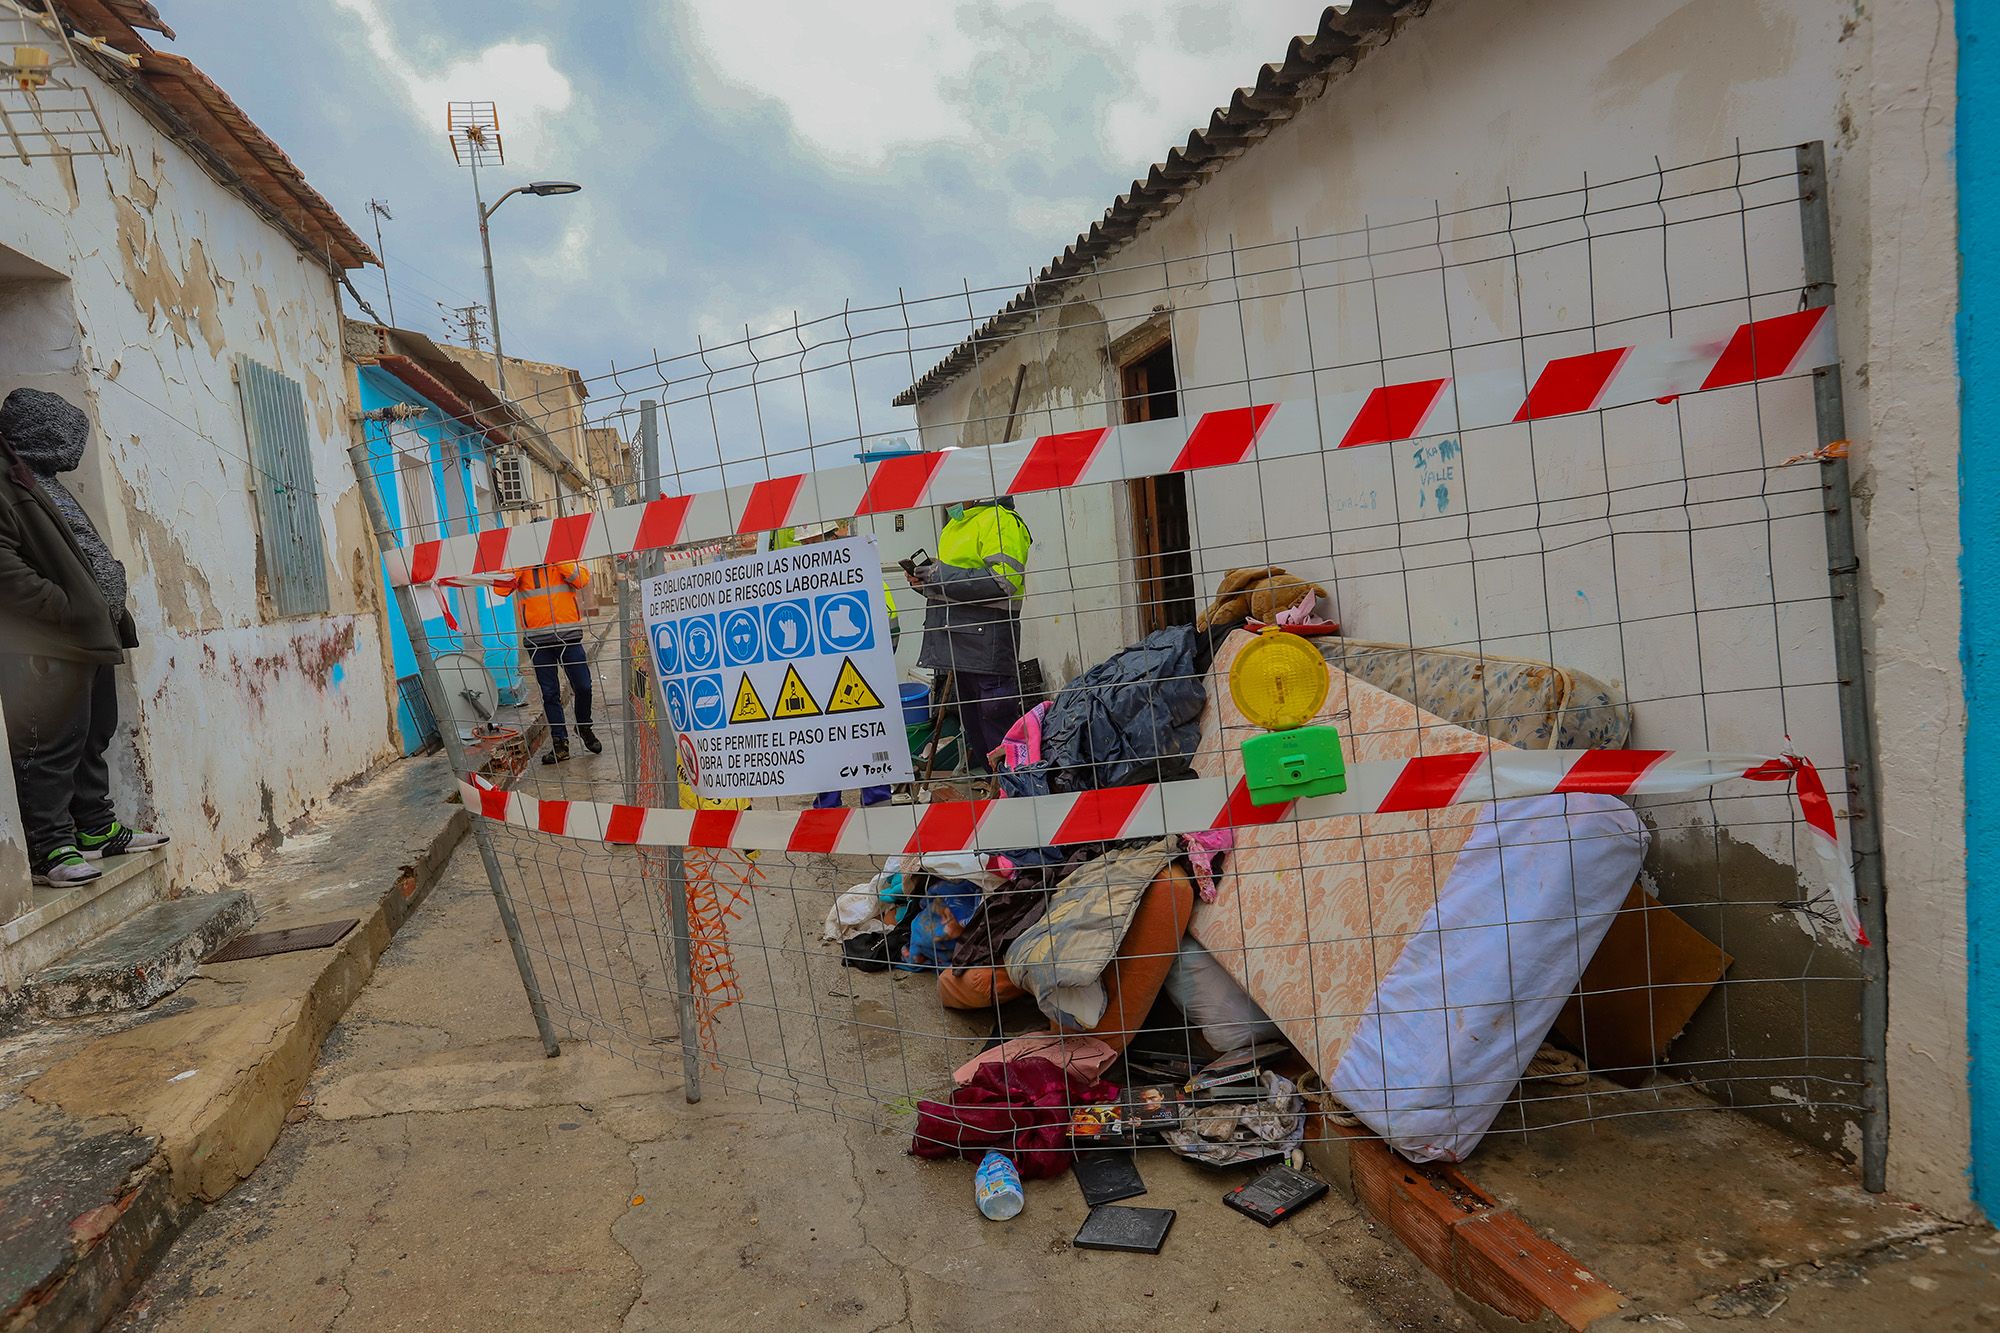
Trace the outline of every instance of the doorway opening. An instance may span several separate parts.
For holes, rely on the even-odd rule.
[[[1131,526],[1141,632],[1148,633],[1172,625],[1192,623],[1196,613],[1191,548],[1191,526],[1185,476],[1173,475],[1130,480],[1127,484],[1132,513]],[[1178,389],[1171,337],[1164,334],[1121,366],[1121,420],[1130,423],[1179,417]]]

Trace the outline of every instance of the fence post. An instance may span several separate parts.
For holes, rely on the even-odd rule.
[[[1849,830],[1859,915],[1869,940],[1861,955],[1863,981],[1860,1036],[1867,1080],[1862,1130],[1862,1180],[1866,1191],[1885,1190],[1889,1119],[1886,1055],[1888,972],[1885,889],[1879,819],[1879,780],[1868,682],[1863,652],[1860,568],[1854,533],[1840,368],[1836,365],[1814,371],[1814,397],[1824,496],[1824,515],[1840,716],[1848,783]],[[1805,277],[1804,308],[1832,305],[1835,291],[1824,143],[1815,140],[1796,149]]]
[[[484,818],[468,810],[471,830],[547,1057],[558,1056],[560,1049],[506,889],[501,871]],[[400,583],[392,589],[417,661],[420,681],[439,724],[440,737],[455,777],[462,780],[471,774],[466,755],[425,635],[413,588]],[[397,545],[363,440],[351,443],[348,453],[379,549],[384,552]]]
[[[636,598],[636,563],[615,555],[611,557],[616,595],[618,653],[613,660],[625,659],[626,665],[620,686],[625,695],[621,753],[625,804],[643,804],[639,787],[639,724],[637,700],[631,692],[632,674],[638,665],[630,659],[632,638],[633,604]],[[634,484],[619,483],[611,487],[612,503],[619,507],[634,503],[639,488]]]
[[[665,848],[666,890],[675,955],[677,1016],[683,1055],[685,1100],[692,1105],[701,1100],[700,1057],[692,977],[691,934],[686,889],[684,849],[676,845]],[[649,501],[661,495],[662,472],[660,455],[659,404],[655,399],[640,400],[641,499]],[[678,808],[680,787],[676,739],[664,699],[656,699],[661,769],[664,776],[661,804],[667,808]],[[647,553],[639,563],[641,579],[661,573],[664,559],[656,552]],[[647,676],[656,692],[660,686],[649,662]]]

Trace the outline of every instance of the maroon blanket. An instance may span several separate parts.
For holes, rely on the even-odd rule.
[[[991,1149],[1009,1156],[1025,1179],[1047,1178],[1059,1175],[1071,1165],[1068,1131],[1075,1107],[1113,1103],[1119,1095],[1116,1085],[1071,1074],[1045,1058],[1027,1057],[981,1066],[969,1084],[955,1089],[949,1102],[919,1101],[918,1121],[910,1152],[921,1158],[940,1160],[957,1156],[975,1160]]]

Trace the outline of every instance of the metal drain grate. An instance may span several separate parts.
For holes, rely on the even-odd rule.
[[[358,924],[358,918],[306,926],[250,933],[239,937],[205,959],[205,963],[239,961],[325,947],[337,943]]]

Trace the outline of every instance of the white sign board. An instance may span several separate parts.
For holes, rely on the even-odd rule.
[[[697,762],[689,780],[698,793],[712,798],[802,794],[908,781],[913,775],[904,728],[875,537],[867,536],[794,547],[673,571],[644,583],[644,612],[668,720],[691,745]]]

